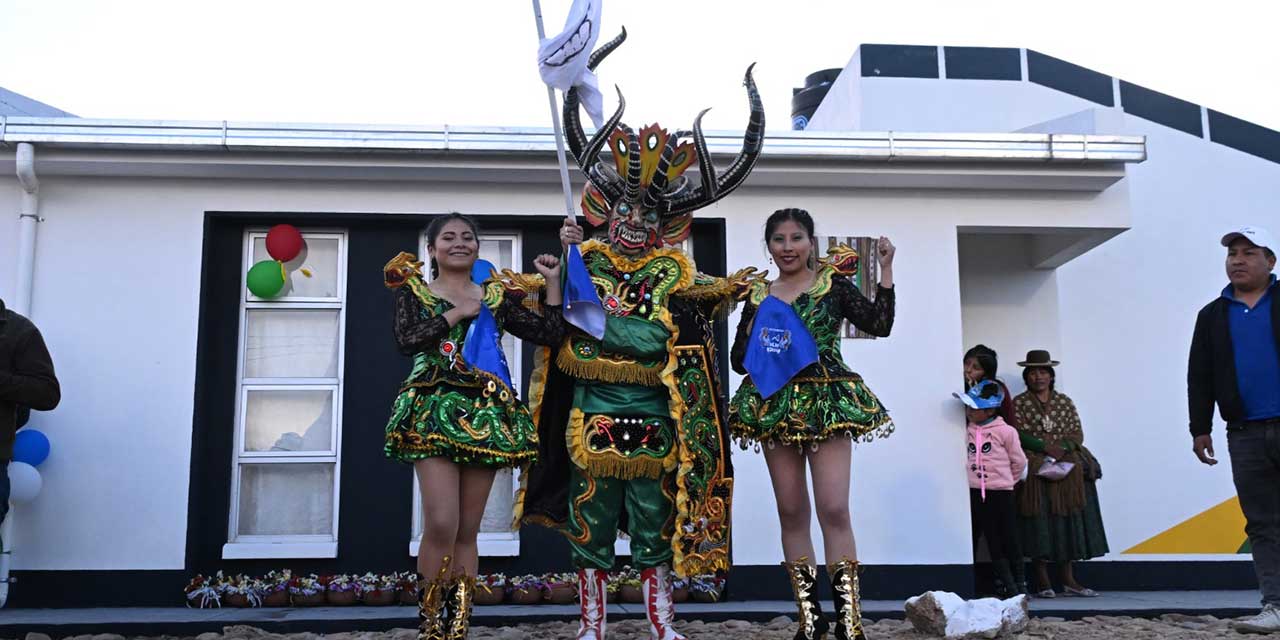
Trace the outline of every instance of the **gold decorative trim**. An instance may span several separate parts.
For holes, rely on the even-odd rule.
[[[574,352],[571,340],[566,340],[558,351],[556,357],[556,365],[567,374],[576,378],[604,382],[658,386],[662,383],[660,363],[649,368],[631,361],[610,359],[606,354],[602,353],[592,360],[581,360]]]

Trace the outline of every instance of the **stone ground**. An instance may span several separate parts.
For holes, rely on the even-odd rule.
[[[1197,640],[1219,638],[1247,638],[1229,629],[1229,622],[1209,615],[1196,616],[1169,614],[1154,619],[1102,616],[1092,616],[1071,622],[1049,617],[1033,619],[1027,631],[1010,637],[1022,640],[1122,640],[1154,639],[1167,640]],[[207,633],[192,637],[167,636],[129,639],[111,634],[73,636],[73,640],[415,640],[415,630],[399,629],[383,632],[338,633],[321,635],[308,633],[272,634],[253,627],[231,625],[221,633]],[[752,623],[735,620],[722,622],[682,621],[676,627],[692,639],[741,640],[790,640],[795,632],[789,617],[781,616],[767,623]],[[522,624],[515,626],[473,628],[470,637],[476,640],[565,639],[575,636],[576,623],[554,622]],[[914,632],[909,623],[899,620],[881,620],[874,622],[868,621],[866,631],[870,640],[919,640],[932,637]],[[648,640],[648,626],[641,620],[624,620],[609,625],[609,638],[616,640]],[[13,640],[51,640],[47,634],[31,633]],[[0,628],[0,639],[6,637]]]

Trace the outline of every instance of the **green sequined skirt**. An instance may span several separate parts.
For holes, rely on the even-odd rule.
[[[884,406],[859,376],[833,378],[807,378],[794,380],[767,400],[762,399],[759,392],[749,378],[745,379],[731,401],[729,408],[729,424],[731,432],[744,448],[751,442],[768,442],[786,445],[798,445],[823,442],[833,437],[843,436],[865,442],[889,436],[895,428]]]
[[[497,468],[520,466],[535,460],[538,443],[536,429],[528,409],[499,384],[489,382],[479,387],[457,386],[441,383],[433,386],[407,385],[395,399],[392,415],[387,425],[384,450],[389,457],[405,463],[433,457],[445,457],[456,463]]]

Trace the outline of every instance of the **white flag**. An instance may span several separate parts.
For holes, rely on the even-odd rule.
[[[544,83],[564,92],[577,85],[581,102],[595,125],[599,127],[603,121],[603,105],[595,74],[587,69],[588,60],[598,38],[600,26],[601,0],[573,0],[563,32],[541,41],[538,53],[539,70]]]

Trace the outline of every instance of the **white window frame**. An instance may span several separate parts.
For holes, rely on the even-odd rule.
[[[498,532],[479,532],[477,539],[478,555],[482,557],[515,557],[520,555],[520,539],[518,530]],[[413,480],[413,505],[410,525],[409,556],[417,557],[420,543],[423,514],[420,487],[415,476]],[[518,272],[523,262],[523,240],[521,232],[508,230],[481,231],[477,240],[508,240],[512,242],[512,269]],[[506,354],[513,376],[513,385],[517,394],[521,392],[523,366],[523,344],[520,338],[513,336],[515,343],[514,354]],[[419,254],[426,264],[424,276],[431,281],[428,241],[425,230],[420,237]],[[520,485],[520,469],[512,470],[512,494],[514,499]]]
[[[338,243],[336,295],[332,297],[286,297],[276,300],[260,299],[244,288],[240,300],[237,351],[237,385],[231,486],[227,538],[222,550],[223,559],[336,558],[340,516],[342,401],[344,384],[348,235],[345,230],[335,229],[314,230],[303,230],[304,238],[336,239]],[[333,521],[330,533],[317,535],[239,535],[241,467],[246,464],[301,464],[305,463],[333,464]],[[338,310],[337,363],[334,377],[304,378],[245,378],[246,338],[248,312],[257,309],[301,310],[317,309]],[[333,429],[328,452],[245,452],[244,436],[248,392],[258,390],[324,390],[332,392]],[[253,249],[255,241],[266,237],[267,228],[251,228],[244,232],[242,278],[253,264]]]

